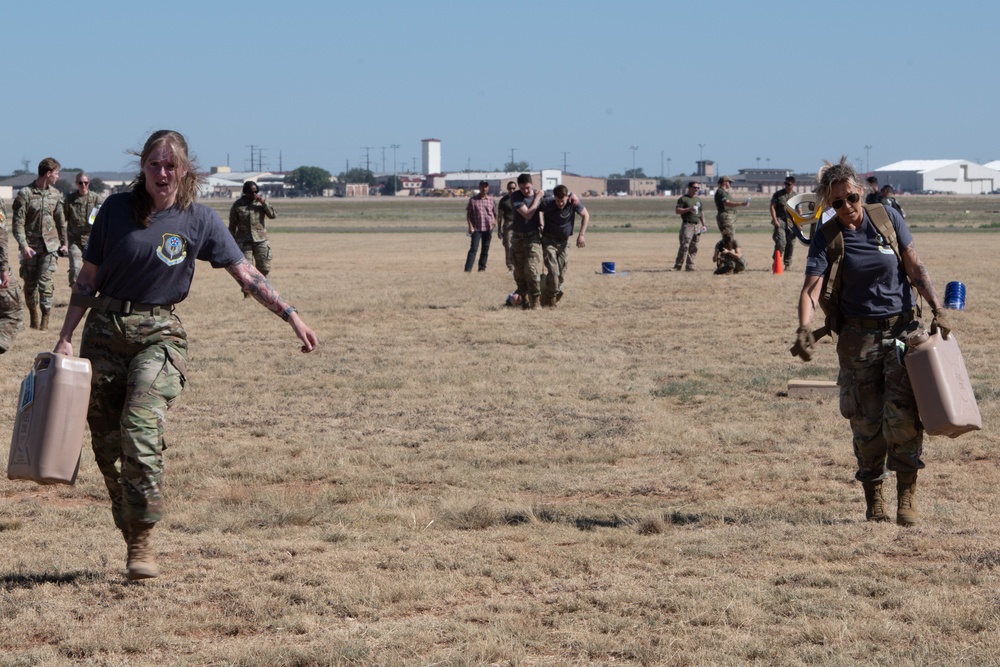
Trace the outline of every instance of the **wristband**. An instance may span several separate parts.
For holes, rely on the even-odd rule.
[[[296,308],[292,306],[288,306],[281,314],[281,318],[286,322],[288,322],[291,314],[297,312]]]

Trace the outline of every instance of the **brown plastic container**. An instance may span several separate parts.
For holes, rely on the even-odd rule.
[[[938,332],[930,336],[924,331],[917,331],[909,337],[907,351],[903,360],[915,395],[920,419],[929,435],[946,435],[953,438],[970,431],[981,429],[982,424],[980,413],[961,352],[954,334],[949,334],[948,339],[943,339]]]
[[[8,478],[12,480],[24,479],[43,484],[74,484],[78,473],[89,401],[91,380],[91,366],[89,360],[46,352],[37,355],[31,370],[22,382],[8,464]]]

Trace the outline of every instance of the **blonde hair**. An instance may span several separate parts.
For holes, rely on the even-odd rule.
[[[165,145],[171,150],[177,168],[185,172],[179,183],[175,206],[182,210],[188,209],[196,202],[200,180],[194,158],[190,156],[186,140],[180,133],[172,130],[160,130],[153,133],[146,141],[141,152],[132,154],[139,158],[139,174],[131,184],[131,204],[133,215],[137,221],[147,228],[150,224],[155,208],[153,200],[146,188],[146,179],[143,167],[150,154],[160,146]]]
[[[857,172],[849,163],[846,155],[843,155],[838,164],[833,164],[828,161],[824,161],[824,166],[817,172],[817,182],[818,186],[816,194],[820,205],[825,206],[830,205],[830,193],[836,184],[847,182],[851,189],[859,193],[863,191]]]

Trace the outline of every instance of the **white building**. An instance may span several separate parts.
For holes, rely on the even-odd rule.
[[[424,175],[441,173],[441,141],[437,139],[422,139],[422,166]]]
[[[880,185],[890,185],[898,192],[916,193],[929,191],[954,194],[977,194],[988,193],[1000,187],[1000,171],[965,160],[905,160],[876,169],[873,173],[878,179]]]

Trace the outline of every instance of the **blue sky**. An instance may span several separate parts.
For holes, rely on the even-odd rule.
[[[499,169],[512,155],[536,168],[559,168],[596,177],[640,166],[649,175],[692,173],[699,156],[715,161],[723,174],[758,165],[809,171],[844,154],[873,169],[901,159],[998,159],[995,28],[1000,4],[992,2],[945,3],[925,0],[701,2],[652,1],[499,3],[383,0],[371,3],[278,0],[72,3],[54,0],[40,13],[31,2],[6,3],[2,14],[7,92],[0,155],[0,174],[53,155],[65,166],[99,171],[129,168],[128,149],[138,148],[151,131],[166,127],[184,132],[202,167],[229,164],[236,171],[250,167],[251,145],[259,147],[267,169],[317,165],[335,173],[365,163],[365,145],[374,171],[393,166],[392,144],[400,165],[420,167],[420,139],[441,139],[443,169]]]

